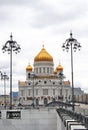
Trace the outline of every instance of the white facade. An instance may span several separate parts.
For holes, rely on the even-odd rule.
[[[63,101],[67,101],[71,100],[71,90],[70,83],[69,81],[65,81],[61,80],[58,78],[58,74],[59,72],[63,72],[63,69],[61,65],[58,66],[54,72],[54,65],[52,56],[43,48],[42,48],[38,55],[34,58],[34,65],[33,69],[30,65],[27,66],[26,71],[26,81],[19,81],[18,86],[19,84],[19,101],[21,104],[28,105],[32,104],[34,102],[35,105],[43,105],[53,101],[54,100],[58,101],[62,100],[62,96],[63,97]]]

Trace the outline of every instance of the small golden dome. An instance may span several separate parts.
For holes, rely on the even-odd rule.
[[[61,71],[59,70],[63,71],[63,67],[59,64],[56,69],[57,71]]]
[[[32,71],[32,66],[30,64],[26,67],[26,71]]]
[[[36,62],[41,61],[53,61],[53,60],[52,56],[48,53],[44,47],[43,45],[43,48],[41,50],[34,59],[35,62],[38,61]]]
[[[55,74],[57,74],[57,70],[55,68],[54,73]]]

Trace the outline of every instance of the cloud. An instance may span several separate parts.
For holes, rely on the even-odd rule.
[[[18,0],[20,1],[16,0],[14,1],[10,0],[6,1],[8,0],[2,0],[4,1],[0,1],[0,5],[2,6],[7,5],[7,6],[12,5],[18,6],[25,5],[31,5],[32,3],[32,5],[36,3],[38,3],[34,0]]]
[[[88,70],[87,66],[88,64],[87,55],[88,57],[88,44],[87,46],[88,39],[88,35],[87,37],[88,31],[88,1],[86,0],[73,0],[75,1],[67,0],[49,0],[51,1],[43,0],[7,0],[1,0],[0,3],[0,48],[2,48],[2,46],[10,37],[9,38],[11,31],[13,35],[13,40],[16,40],[18,44],[20,44],[21,48],[21,52],[20,53],[16,55],[13,52],[13,85],[15,90],[17,89],[18,85],[18,80],[22,80],[26,78],[25,72],[25,68],[28,64],[29,62],[33,65],[35,55],[41,50],[42,46],[42,44],[44,44],[47,51],[53,56],[55,65],[54,68],[58,65],[60,61],[64,68],[64,73],[67,79],[67,80],[71,80],[71,72],[70,55],[70,51],[69,53],[63,52],[61,47],[63,42],[69,37],[70,29],[73,33],[73,37],[77,39],[81,44],[83,49],[79,52],[74,53],[74,83],[77,85],[81,86],[86,89],[87,87],[87,79],[84,75],[88,76],[87,72]],[[1,49],[0,54],[0,68],[3,72],[5,71],[9,74],[9,67],[10,65],[9,56],[7,53],[3,54]]]
[[[39,1],[39,0],[37,2],[35,1],[27,1],[29,0],[23,1],[25,0],[19,1],[10,1],[6,2],[5,0],[2,3],[1,1],[0,17],[1,21],[3,21],[7,22],[9,20],[10,24],[12,21],[15,25],[15,21],[19,26],[19,22],[25,23],[25,22],[29,24],[29,26],[36,28],[43,28],[48,26],[61,24],[61,26],[64,22],[66,23],[70,21],[78,19],[84,15],[87,8],[87,7],[82,6],[78,7],[80,3],[76,2],[78,4],[67,4],[67,6],[61,2],[58,3],[54,5],[47,3],[43,1]]]

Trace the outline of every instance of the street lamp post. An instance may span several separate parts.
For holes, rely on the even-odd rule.
[[[34,100],[34,80],[35,76],[36,76],[34,72],[30,73],[29,74],[29,78],[32,78],[33,80],[33,86],[32,91],[33,89],[32,93],[33,91],[32,97],[32,101],[33,109],[35,105]]]
[[[33,75],[32,79],[33,77],[33,108],[34,106],[34,76],[36,75]]]
[[[63,73],[64,72],[59,72],[58,77],[59,81],[60,79],[61,91],[61,99],[63,103],[63,88],[62,90],[63,84],[63,80],[65,77]]]
[[[12,52],[14,51],[16,54],[19,53],[21,48],[20,47],[15,40],[14,42],[12,38],[13,38],[12,34],[11,33],[10,37],[10,41],[9,39],[2,48],[3,52],[3,53],[7,51],[8,53],[9,55],[10,53],[10,109],[12,109]]]
[[[4,75],[1,71],[0,74],[1,72],[1,80],[4,80],[4,105],[6,110],[6,80],[10,80],[9,79],[8,75],[4,72]]]
[[[74,86],[73,73],[73,49],[75,53],[77,49],[80,51],[81,46],[79,42],[75,39],[72,37],[72,32],[70,32],[70,38],[66,39],[65,43],[63,43],[62,47],[64,52],[65,49],[67,52],[68,52],[71,46],[71,71],[72,85],[72,110],[74,111],[75,110],[74,105]]]

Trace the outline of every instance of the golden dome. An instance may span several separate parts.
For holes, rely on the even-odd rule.
[[[41,61],[53,61],[53,60],[52,56],[48,53],[44,47],[43,45],[43,48],[41,50],[34,59],[35,62],[38,61],[36,62]]]
[[[26,67],[26,71],[32,71],[32,66],[30,64]]]
[[[58,71],[62,70],[61,71],[64,69],[63,68],[60,64],[59,64],[56,69]]]
[[[54,72],[54,74],[57,74],[57,69],[55,69]]]

